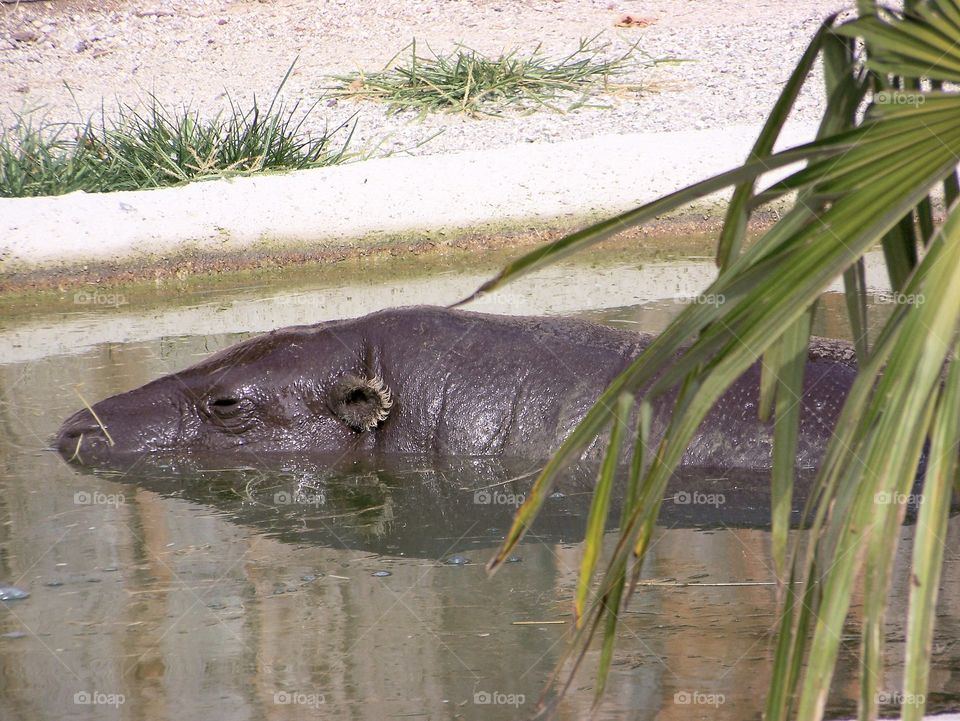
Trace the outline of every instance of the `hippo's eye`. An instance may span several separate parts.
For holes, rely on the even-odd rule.
[[[248,399],[228,396],[214,398],[208,401],[207,406],[211,414],[220,419],[231,419],[252,409],[254,404]]]

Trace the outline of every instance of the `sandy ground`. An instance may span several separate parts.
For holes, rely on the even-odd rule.
[[[309,123],[315,128],[335,126],[356,114],[356,147],[427,154],[529,142],[549,142],[617,133],[713,128],[762,122],[781,86],[821,20],[840,5],[836,0],[758,0],[742,3],[716,3],[675,0],[626,1],[610,0],[386,0],[374,3],[339,0],[56,0],[0,5],[0,120],[9,127],[15,113],[33,110],[55,120],[80,120],[119,100],[130,103],[149,92],[168,103],[190,102],[211,114],[223,107],[228,98],[270,97],[293,60],[298,61],[284,97],[313,103],[333,83],[329,76],[358,69],[378,70],[413,39],[442,52],[460,43],[492,55],[513,47],[529,51],[541,43],[546,54],[560,56],[574,49],[580,39],[599,35],[613,56],[635,43],[650,56],[679,58],[688,62],[638,70],[626,79],[647,85],[651,92],[600,99],[607,109],[478,120],[445,114],[418,121],[411,112],[389,117],[381,106],[367,102],[324,100]],[[822,99],[818,82],[797,106],[800,121],[815,122]],[[651,21],[646,28],[621,28],[614,26],[626,14]]]

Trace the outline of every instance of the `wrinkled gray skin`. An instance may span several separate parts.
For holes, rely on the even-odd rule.
[[[650,342],[650,337],[568,319],[493,316],[426,306],[382,311],[357,319],[280,329],[233,346],[192,367],[95,404],[93,408],[116,444],[111,446],[89,410],[81,410],[65,421],[55,443],[66,459],[95,465],[146,453],[165,452],[230,456],[241,451],[259,454],[299,452],[372,455],[377,454],[485,455],[543,458],[558,448],[611,380]],[[755,365],[735,383],[704,421],[682,462],[687,466],[766,469],[771,459],[771,427],[757,420],[759,367]],[[855,372],[837,345],[812,347],[806,373],[797,466],[817,466]],[[653,433],[656,438],[663,432],[671,398],[655,405]],[[383,392],[351,391],[364,379],[383,382]],[[370,414],[372,429],[356,428]],[[596,442],[589,453],[598,454],[603,446]]]

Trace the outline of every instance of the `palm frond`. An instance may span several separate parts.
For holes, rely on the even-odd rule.
[[[954,339],[960,327],[960,185],[955,174],[960,154],[960,94],[945,89],[960,78],[960,0],[909,3],[901,15],[860,2],[860,17],[838,25],[830,17],[818,31],[785,86],[745,164],[529,252],[506,267],[472,296],[500,287],[541,266],[722,188],[734,188],[718,247],[719,276],[703,293],[725,302],[689,305],[610,386],[543,470],[489,567],[494,571],[528,529],[561,468],[613,426],[610,448],[598,485],[576,601],[575,670],[598,629],[603,631],[598,690],[602,691],[612,661],[618,613],[630,599],[668,480],[710,409],[739,376],[760,359],[763,365],[760,414],[774,416],[772,549],[783,593],[767,719],[822,718],[853,590],[861,578],[865,595],[861,645],[861,718],[876,718],[883,657],[883,623],[905,505],[918,473],[929,466],[915,542],[904,688],[921,701],[903,712],[908,719],[922,716],[943,536],[960,439],[960,379]],[[812,543],[789,542],[789,515],[800,412],[793,400],[801,394],[812,316],[821,293],[842,277],[859,368],[813,486],[805,515]],[[609,501],[612,456],[622,441],[622,423],[632,402],[641,408],[619,537],[591,603],[588,590],[599,559],[598,519]],[[828,101],[816,141],[774,154],[772,149],[817,58],[823,58]],[[903,298],[873,340],[869,338],[863,256],[879,244],[883,248],[892,287]],[[793,207],[752,245],[743,248],[751,213],[785,194],[793,194]],[[679,389],[670,421],[660,436],[652,436],[647,421],[653,401]],[[758,189],[766,171],[803,164],[784,178]],[[935,223],[936,198],[945,198],[943,223]]]

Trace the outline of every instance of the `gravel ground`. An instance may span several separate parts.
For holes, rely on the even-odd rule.
[[[605,98],[610,108],[479,119],[441,113],[420,121],[411,113],[388,115],[375,103],[328,99],[321,103],[310,122],[314,130],[337,125],[357,113],[354,148],[429,154],[533,142],[550,142],[621,133],[717,128],[761,122],[821,19],[842,6],[835,0],[759,0],[734,4],[676,0],[651,0],[637,4],[604,0],[389,0],[374,3],[345,0],[53,0],[0,5],[0,124],[9,128],[16,114],[31,110],[51,120],[78,120],[116,101],[131,102],[149,92],[170,103],[189,102],[212,114],[226,105],[226,93],[238,100],[270,97],[294,58],[299,58],[283,97],[313,102],[331,82],[329,75],[358,69],[378,70],[414,38],[441,52],[460,42],[490,55],[515,47],[530,50],[540,42],[548,55],[561,55],[575,49],[579,39],[600,34],[616,53],[636,42],[650,56],[683,58],[691,61],[639,70],[632,78],[651,88],[644,94]],[[817,78],[796,109],[799,122],[815,123],[823,100]],[[643,28],[618,28],[615,23],[625,14],[647,18],[654,22]]]

